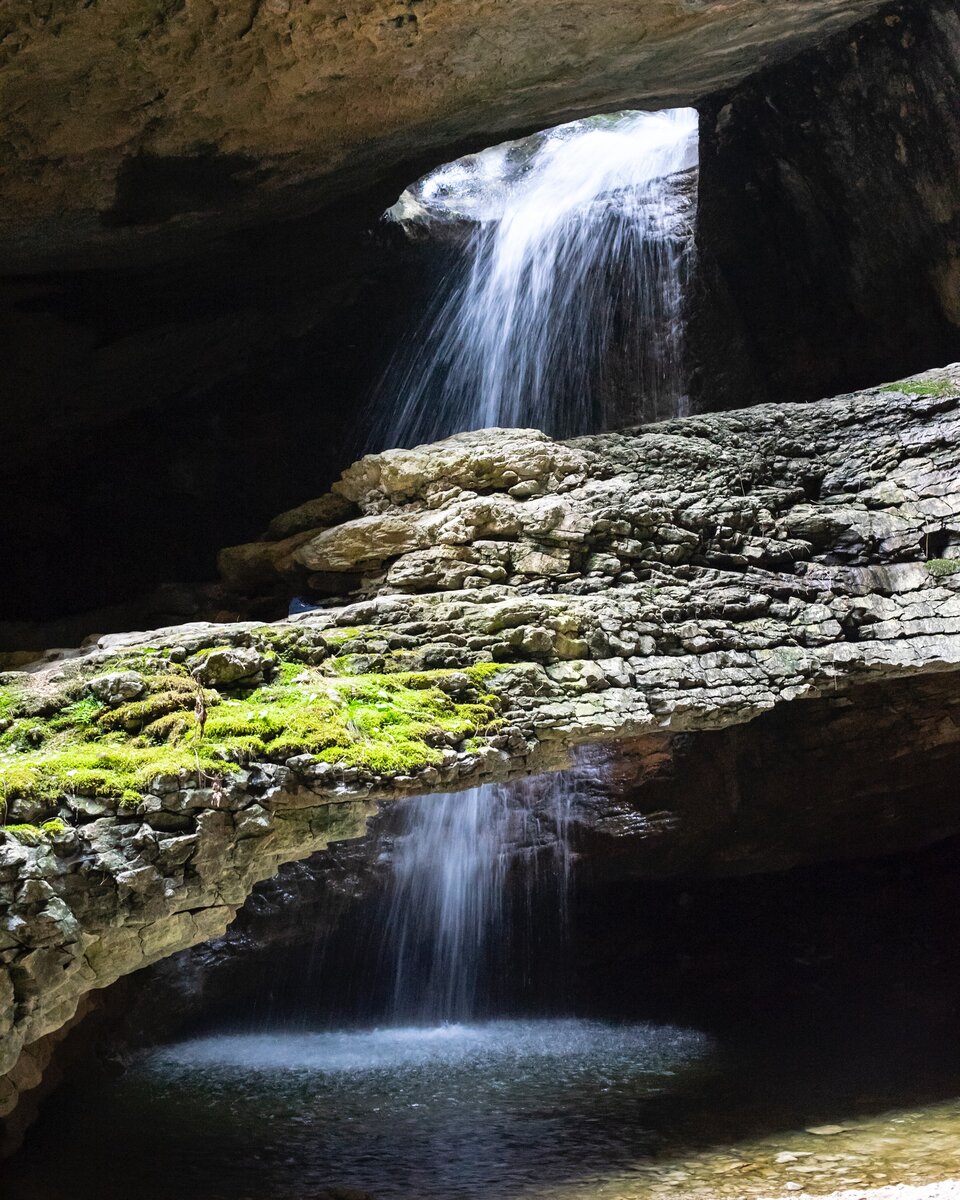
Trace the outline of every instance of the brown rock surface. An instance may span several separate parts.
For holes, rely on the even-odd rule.
[[[315,208],[337,192],[355,190],[403,166],[402,185],[457,147],[478,148],[518,131],[544,127],[591,112],[692,102],[811,42],[868,16],[881,5],[874,0],[737,0],[708,4],[682,0],[541,0],[505,5],[485,0],[370,0],[348,5],[300,0],[255,0],[245,5],[110,0],[92,5],[63,0],[39,8],[28,0],[14,0],[5,9],[0,35],[0,72],[4,101],[0,132],[6,166],[0,192],[0,259],[26,265],[68,254],[79,263],[120,246],[132,253],[130,231],[164,227],[169,244],[201,220],[232,223]]]

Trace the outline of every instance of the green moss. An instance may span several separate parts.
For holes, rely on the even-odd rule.
[[[925,565],[929,573],[937,578],[950,576],[960,572],[960,560],[944,559],[934,559],[926,561]]]
[[[22,689],[9,685],[0,686],[0,720],[9,720],[18,712],[22,701]]]
[[[49,724],[50,729],[54,730],[73,727],[78,729],[83,728],[90,729],[94,728],[96,721],[106,710],[106,705],[93,697],[86,697],[67,705],[58,712],[56,716],[50,719]]]
[[[265,626],[254,632],[272,650],[281,664],[295,665],[316,664],[323,660],[327,652],[325,635],[304,627],[279,627]]]
[[[495,706],[488,699],[458,703],[437,686],[438,677],[450,672],[363,675],[333,681],[316,673],[299,684],[261,688],[244,699],[226,699],[207,717],[206,738],[226,744],[242,739],[245,750],[254,756],[279,760],[308,752],[325,761],[364,768],[377,773],[402,773],[440,761],[443,746],[491,726],[496,720]]]
[[[326,642],[332,646],[338,646],[355,639],[360,635],[361,631],[358,627],[334,627],[323,630],[323,636]]]
[[[487,663],[464,671],[404,671],[333,678],[325,668],[281,660],[275,681],[248,692],[223,695],[205,689],[205,723],[202,730],[195,711],[198,689],[192,677],[167,663],[148,678],[147,696],[111,709],[83,694],[83,682],[49,715],[15,718],[0,738],[0,804],[22,800],[53,805],[69,794],[116,800],[121,805],[136,804],[158,776],[223,778],[250,761],[282,761],[305,752],[327,762],[379,774],[404,774],[441,761],[444,748],[487,733],[498,727],[499,698],[485,691],[485,680],[502,667]],[[451,677],[471,680],[464,694],[454,698],[441,685],[455,691]]]
[[[211,645],[213,646],[203,647],[197,650],[190,656],[193,660],[206,658],[216,653],[227,653],[234,648],[230,645]]]
[[[229,769],[212,747],[158,746],[103,742],[76,745],[70,744],[24,756],[12,764],[0,763],[0,800],[7,804],[19,799],[52,803],[69,794],[91,796],[124,804],[138,803],[153,781],[162,776],[176,776],[183,772],[195,775],[198,769],[205,774],[221,777]]]
[[[169,688],[149,695],[144,699],[123,704],[103,714],[98,723],[105,730],[116,730],[139,731],[168,714],[192,712],[196,704],[198,691],[196,685],[183,688]],[[210,706],[219,703],[219,695],[211,690],[203,690],[204,703]]]
[[[280,683],[285,684],[293,683],[299,677],[304,673],[304,666],[302,662],[297,662],[283,661],[279,664],[278,673],[278,679]]]
[[[25,845],[37,846],[54,834],[64,832],[67,827],[61,819],[54,819],[38,825],[24,823],[2,826],[4,832],[12,836]]]
[[[884,392],[894,392],[909,395],[941,397],[960,394],[960,386],[950,380],[933,380],[927,381],[905,380],[884,386],[880,390]]]
[[[31,750],[43,744],[50,735],[49,724],[39,717],[16,718],[0,736],[0,752],[22,752]]]
[[[25,845],[35,846],[40,844],[45,839],[42,830],[37,826],[29,824],[15,824],[3,826],[3,831]]]
[[[474,684],[482,684],[494,675],[506,669],[503,664],[491,662],[482,662],[466,668],[464,673],[469,677]]]

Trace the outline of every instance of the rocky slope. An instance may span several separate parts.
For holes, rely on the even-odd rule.
[[[19,1053],[70,1019],[81,995],[157,958],[221,932],[255,881],[335,840],[358,836],[376,801],[564,767],[573,746],[653,733],[729,729],[798,699],[838,698],[851,689],[955,671],[960,665],[960,367],[899,384],[804,406],[769,406],[558,443],[534,431],[482,431],[432,446],[371,456],[350,468],[332,494],[276,519],[269,540],[223,552],[223,569],[239,584],[352,595],[279,625],[198,625],[104,638],[100,645],[1,679],[0,785],[7,816],[0,853],[0,988],[4,1111],[31,1075]]]

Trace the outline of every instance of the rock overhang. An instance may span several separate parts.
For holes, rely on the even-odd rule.
[[[281,623],[206,624],[111,636],[64,659],[3,676],[0,782],[12,821],[0,844],[0,981],[3,1064],[69,1019],[81,995],[157,958],[221,932],[257,880],[337,839],[359,837],[379,801],[462,788],[565,767],[573,746],[666,732],[732,728],[799,699],[833,697],[873,684],[957,672],[960,661],[960,366],[884,387],[808,405],[765,406],[556,443],[534,430],[497,430],[459,435],[435,446],[371,456],[349,469],[335,494],[283,515],[250,554],[278,587],[309,585],[335,546],[356,593]],[[410,536],[377,538],[370,530],[398,520]],[[304,538],[290,555],[271,555],[270,547],[292,536]]]
[[[226,229],[313,212],[347,195],[368,194],[372,221],[414,177],[460,153],[591,113],[690,104],[875,13],[880,0],[744,0],[716,5],[667,0],[498,5],[487,0],[370,0],[352,8],[274,0],[240,11],[147,0],[136,6],[60,4],[41,17],[29,3],[15,4],[8,16],[0,63],[7,105],[0,132],[11,152],[1,195],[0,256],[9,268],[31,270],[165,257]]]

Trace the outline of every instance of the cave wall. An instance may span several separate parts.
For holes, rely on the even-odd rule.
[[[0,414],[5,504],[0,540],[5,585],[0,596],[0,650],[75,644],[91,633],[154,626],[198,615],[190,590],[153,595],[161,583],[214,580],[217,548],[263,530],[273,515],[326,488],[348,462],[368,447],[369,421],[364,405],[402,329],[401,318],[427,281],[412,267],[410,247],[379,226],[380,192],[353,207],[217,238],[195,253],[149,266],[66,272],[0,280],[0,348],[7,387]],[[60,620],[37,633],[35,624],[90,611],[81,621]]]
[[[568,1004],[572,991],[602,1006],[681,1004],[705,1019],[711,1006],[701,989],[708,983],[725,1014],[774,994],[798,948],[818,939],[837,942],[879,976],[895,974],[906,935],[883,954],[885,927],[875,919],[858,945],[864,914],[876,903],[888,917],[904,906],[904,928],[915,929],[932,906],[952,904],[960,845],[955,782],[960,774],[960,700],[950,674],[861,687],[847,694],[790,704],[739,727],[688,734],[656,733],[582,750],[564,777],[572,799],[565,816],[573,856],[570,944],[557,926],[557,895],[550,875],[530,870],[531,857],[555,840],[557,808],[548,801],[557,777],[545,774],[510,785],[516,802],[537,814],[526,830],[533,840],[515,847],[513,885],[532,909],[535,939],[514,941],[521,956],[494,985],[494,1003]],[[224,937],[180,952],[113,986],[124,997],[115,1019],[120,1040],[134,1045],[162,1041],[205,1021],[264,1020],[309,1012],[326,1020],[379,1019],[386,994],[378,942],[401,802],[382,805],[363,838],[336,844],[258,884]],[[930,894],[903,897],[930,864]],[[815,991],[827,982],[824,972],[799,972]]]
[[[695,405],[702,409],[737,407],[752,402],[811,399],[898,377],[960,357],[960,112],[955,101],[960,80],[960,12],[951,0],[900,4],[783,66],[758,75],[702,104],[698,243],[700,286],[694,302],[690,337]]]
[[[0,125],[5,170],[0,181],[0,270],[62,269],[64,265],[141,261],[149,253],[169,254],[190,237],[318,211],[335,198],[361,194],[392,171],[400,173],[393,196],[432,165],[499,140],[597,112],[689,102],[735,83],[765,64],[782,59],[878,8],[882,0],[736,0],[718,5],[685,0],[534,0],[361,0],[351,5],[285,0],[256,0],[247,6],[187,4],[179,0],[140,0],[134,5],[56,1],[9,0],[0,19],[0,71],[5,99]]]

